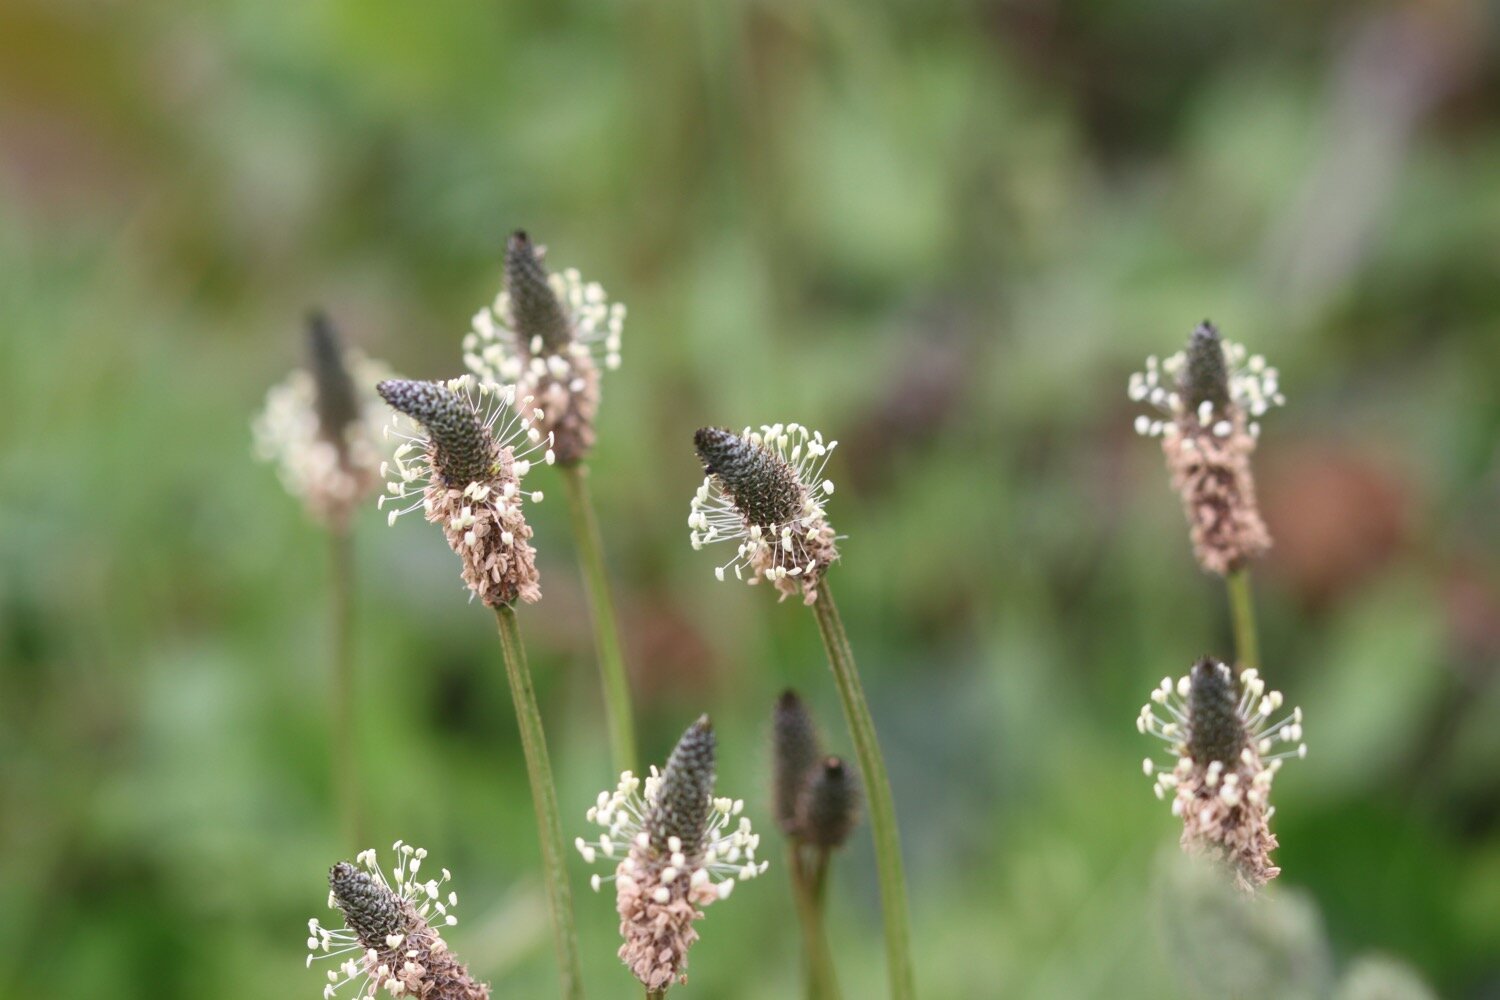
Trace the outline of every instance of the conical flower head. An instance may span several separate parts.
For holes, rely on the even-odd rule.
[[[670,841],[676,839],[689,853],[698,851],[708,824],[715,774],[715,756],[716,740],[708,715],[703,715],[681,737],[668,759],[654,807],[646,820],[653,847],[666,850]]]
[[[818,764],[821,754],[820,743],[814,722],[806,706],[794,690],[788,689],[777,700],[773,714],[773,767],[775,818],[784,833],[795,837],[799,832],[799,806],[810,775]]]
[[[1219,858],[1233,870],[1236,883],[1250,891],[1279,874],[1269,857],[1277,842],[1268,825],[1274,810],[1268,802],[1272,783],[1285,759],[1306,756],[1300,708],[1271,721],[1284,704],[1281,691],[1269,690],[1257,670],[1247,669],[1236,679],[1227,665],[1207,658],[1196,663],[1187,676],[1163,679],[1137,717],[1137,730],[1164,741],[1173,760],[1164,765],[1148,757],[1143,762],[1144,774],[1153,778],[1155,794],[1161,799],[1171,796],[1173,813],[1183,820],[1182,844],[1187,850]]]
[[[1237,711],[1240,696],[1234,676],[1227,664],[1203,656],[1190,670],[1187,703],[1187,750],[1193,759],[1205,762],[1217,761],[1227,763],[1237,759],[1247,740],[1246,724]]]
[[[343,917],[343,927],[326,928],[316,919],[308,921],[308,967],[316,960],[332,959],[338,965],[328,972],[323,997],[332,1000],[343,987],[352,985],[352,995],[359,1000],[371,1000],[379,994],[416,997],[425,1000],[488,1000],[489,987],[475,981],[443,940],[439,929],[456,924],[457,893],[445,888],[451,877],[445,869],[437,879],[418,877],[428,852],[397,841],[393,846],[399,861],[388,873],[380,868],[373,849],[360,853],[355,863],[339,862],[329,871],[329,905]]]
[[[766,871],[767,863],[755,860],[760,840],[743,813],[743,800],[713,796],[715,741],[706,715],[686,731],[662,772],[653,766],[644,781],[630,772],[623,773],[615,790],[602,792],[586,817],[603,831],[594,839],[577,838],[574,844],[587,862],[619,859],[612,875],[594,875],[590,882],[597,893],[606,882],[614,882],[623,943],[618,955],[648,990],[663,990],[674,982],[686,983],[687,951],[698,936],[693,924],[704,916],[703,907],[729,897],[737,882],[754,878]]]
[[[504,262],[505,287],[509,293],[516,333],[528,342],[534,337],[540,337],[546,353],[556,353],[564,349],[572,338],[571,323],[549,281],[549,276],[538,248],[523,230],[517,230],[508,238]]]
[[[858,819],[860,798],[858,781],[853,772],[841,758],[831,755],[818,764],[804,790],[801,803],[799,825],[803,839],[813,846],[829,849],[843,846]]]
[[[343,528],[358,505],[376,490],[383,451],[380,430],[385,410],[372,386],[385,375],[384,367],[343,346],[327,318],[319,312],[310,317],[307,332],[308,367],[295,370],[268,391],[264,407],[251,424],[258,458],[276,464],[285,489],[300,500],[315,519],[334,528]]]
[[[420,507],[429,521],[441,525],[450,547],[461,558],[463,579],[473,594],[492,608],[541,599],[531,530],[523,511],[523,501],[540,502],[541,492],[523,493],[520,483],[531,469],[531,457],[541,455],[549,464],[555,458],[549,444],[526,415],[524,402],[518,406],[514,388],[503,388],[467,377],[445,383],[390,381],[380,383],[380,392],[399,413],[390,430],[403,441],[382,471],[392,476],[380,505],[393,504],[389,523]]]
[[[343,455],[347,448],[345,435],[349,427],[360,419],[361,409],[355,384],[346,362],[345,352],[336,332],[326,315],[319,311],[310,315],[308,323],[308,345],[309,363],[316,389],[316,407],[321,435]]]
[[[348,862],[339,862],[330,869],[329,882],[333,900],[350,928],[366,948],[383,948],[388,937],[404,935],[411,930],[416,917],[406,900],[396,894],[383,879],[378,879],[367,871]]]
[[[1224,410],[1230,402],[1230,375],[1223,344],[1218,329],[1206,319],[1192,332],[1185,354],[1185,363],[1181,369],[1180,388],[1189,409],[1196,412],[1205,401],[1217,410]]]
[[[525,232],[516,231],[507,242],[503,287],[491,306],[477,311],[463,343],[465,364],[483,381],[516,385],[535,411],[537,428],[553,437],[557,460],[566,465],[581,461],[593,446],[600,395],[601,370],[615,370],[621,363],[621,339],[626,310],[622,303],[609,303],[599,284],[584,281],[575,268],[550,274],[545,265],[543,248],[532,242]]]
[[[741,579],[745,568],[750,569],[749,583],[767,580],[785,597],[800,592],[806,604],[814,603],[823,573],[838,557],[835,536],[822,507],[835,488],[822,472],[837,442],[824,443],[821,435],[795,423],[767,425],[737,434],[718,428],[704,428],[695,433],[695,449],[707,475],[690,504],[690,538],[695,549],[719,541],[737,541],[736,557],[715,570],[720,580],[730,568]]]
[[[481,482],[493,476],[497,470],[498,446],[472,404],[443,383],[411,380],[385,380],[377,386],[378,392],[392,408],[408,416],[426,428],[433,448],[434,466],[450,486],[462,487],[472,482]]]
[[[1185,351],[1180,351],[1160,362],[1149,356],[1145,371],[1130,376],[1129,393],[1131,400],[1148,403],[1160,413],[1156,418],[1143,414],[1136,418],[1136,431],[1145,436],[1160,437],[1174,489],[1180,494],[1196,557],[1206,571],[1226,576],[1269,550],[1271,539],[1258,510],[1250,462],[1260,431],[1259,419],[1272,407],[1284,404],[1277,371],[1260,355],[1248,356],[1241,345],[1221,338],[1216,328],[1206,321],[1195,330]]]
[[[705,473],[717,477],[734,504],[750,525],[766,528],[793,519],[802,511],[805,489],[788,462],[758,442],[721,428],[705,427],[695,433],[694,444]]]

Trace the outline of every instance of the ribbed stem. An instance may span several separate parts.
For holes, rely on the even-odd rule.
[[[788,842],[788,863],[795,903],[797,908],[803,936],[805,994],[808,1000],[840,1000],[841,995],[825,930],[822,909],[816,895],[816,874],[804,864],[801,847],[794,839]]]
[[[368,846],[363,839],[356,725],[356,682],[353,644],[354,638],[353,604],[354,560],[352,531],[347,524],[330,528],[329,580],[330,598],[332,679],[332,778],[336,788],[335,797],[339,804],[339,819],[345,850],[355,852]]]
[[[1254,602],[1249,568],[1242,568],[1229,574],[1225,579],[1229,598],[1237,660],[1239,669],[1252,668],[1259,669],[1260,665],[1254,607]]]
[[[827,579],[819,582],[814,610],[862,772],[875,850],[891,996],[895,1000],[910,1000],[914,995],[914,976],[910,952],[909,921],[905,881],[895,809],[886,770],[855,662]]]
[[[565,864],[565,849],[543,726],[514,610],[510,605],[495,609],[499,635],[520,732],[537,823],[544,880],[547,892],[560,977],[560,995],[567,1000],[580,1000],[583,996],[577,937]]]
[[[588,489],[586,469],[580,462],[560,467],[588,598],[600,673],[604,705],[615,773],[637,770],[632,703],[605,563],[601,536]]]

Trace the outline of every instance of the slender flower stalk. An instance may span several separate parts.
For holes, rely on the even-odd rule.
[[[748,569],[750,584],[766,580],[784,597],[798,595],[814,610],[862,774],[874,841],[891,996],[897,1000],[909,1000],[914,994],[906,886],[894,803],[883,758],[850,646],[826,579],[826,571],[838,558],[837,537],[827,520],[824,505],[835,489],[822,472],[836,442],[824,443],[821,435],[797,424],[777,424],[738,433],[706,427],[695,434],[695,447],[707,477],[690,504],[689,527],[694,548],[720,541],[737,542],[736,556],[715,571],[721,581],[731,568],[740,579]]]
[[[363,841],[357,741],[357,688],[354,645],[354,562],[353,511],[379,487],[378,467],[382,454],[380,399],[370,388],[383,374],[383,367],[342,344],[335,329],[321,312],[309,316],[307,332],[308,364],[268,391],[265,407],[252,426],[257,456],[276,465],[286,490],[301,501],[310,517],[326,530],[329,538],[328,603],[330,618],[332,778],[345,845],[352,849]]]
[[[625,305],[609,303],[600,285],[583,281],[576,269],[552,275],[545,267],[545,249],[531,242],[525,231],[517,231],[507,241],[503,287],[492,306],[478,311],[463,344],[466,364],[482,381],[516,384],[530,401],[537,429],[551,435],[567,498],[573,532],[590,609],[613,760],[617,772],[636,767],[634,722],[628,681],[597,519],[590,498],[584,461],[595,440],[595,422],[600,396],[601,369],[618,369]]]
[[[323,1000],[332,1000],[343,987],[352,986],[354,1000],[373,1000],[381,991],[392,997],[408,996],[425,1000],[489,1000],[489,986],[475,981],[440,936],[441,929],[456,924],[457,893],[445,888],[452,878],[445,868],[440,879],[421,880],[418,875],[428,852],[397,841],[393,846],[399,860],[388,878],[379,866],[374,849],[359,853],[356,863],[340,862],[330,869],[328,905],[342,916],[343,926],[329,929],[315,918],[308,922],[308,968],[316,961],[334,960],[337,966],[327,972]]]
[[[602,791],[587,812],[588,821],[603,830],[596,837],[578,837],[574,844],[587,863],[616,862],[612,875],[595,874],[590,882],[597,893],[606,882],[613,882],[623,944],[617,953],[651,998],[664,996],[673,983],[687,983],[688,949],[698,936],[694,923],[703,918],[705,907],[729,897],[736,884],[762,875],[769,863],[755,859],[760,839],[743,813],[744,801],[714,795],[716,739],[707,715],[699,718],[681,737],[662,771],[653,766],[644,781],[632,772],[623,772],[614,790]]]
[[[1149,757],[1143,761],[1143,773],[1152,778],[1158,799],[1172,798],[1172,813],[1183,820],[1182,848],[1221,861],[1232,871],[1236,886],[1252,892],[1280,874],[1269,858],[1278,843],[1268,824],[1275,811],[1269,800],[1272,782],[1285,759],[1306,756],[1300,707],[1272,721],[1284,704],[1281,692],[1268,689],[1256,668],[1247,668],[1236,675],[1229,666],[1206,656],[1195,663],[1190,672],[1174,681],[1165,677],[1137,717],[1137,730],[1163,740],[1173,761],[1163,764]]]
[[[1229,599],[1237,663],[1240,667],[1258,669],[1260,664],[1252,582],[1249,567],[1243,567],[1232,572],[1225,578]]]
[[[534,413],[518,402],[515,390],[477,382],[471,376],[445,383],[385,381],[377,389],[398,414],[394,432],[405,441],[395,452],[388,498],[396,503],[389,520],[421,507],[428,521],[441,525],[451,549],[460,556],[463,578],[471,592],[494,611],[511,693],[516,711],[536,819],[562,995],[570,1000],[584,995],[555,788],[540,714],[513,607],[517,601],[536,602],[541,596],[530,529],[523,512],[523,500],[541,501],[541,493],[525,493],[519,484],[531,467],[529,456],[539,453],[550,463],[553,459],[550,441],[533,424]]]
[[[348,528],[335,528],[329,530],[330,552],[330,576],[333,660],[333,774],[339,801],[345,844],[362,843],[363,827],[357,740],[357,687],[354,654],[354,633],[353,592],[355,579],[353,538]]]
[[[512,696],[515,705],[535,808],[544,875],[553,927],[554,944],[561,977],[561,996],[568,998],[581,998],[583,994],[580,962],[570,889],[564,858],[565,848],[555,789],[542,722],[514,610],[510,605],[503,605],[494,609]]]

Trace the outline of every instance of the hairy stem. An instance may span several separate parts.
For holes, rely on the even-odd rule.
[[[814,873],[804,864],[800,845],[794,840],[788,842],[788,864],[794,897],[803,934],[805,993],[808,1000],[840,1000],[841,996],[824,925],[822,909],[816,898]]]
[[[561,467],[561,471],[588,599],[600,672],[606,719],[612,753],[614,772],[636,771],[635,736],[630,692],[604,559],[601,536],[588,489],[586,467],[579,463]]]
[[[1259,669],[1260,665],[1252,588],[1249,568],[1241,568],[1226,576],[1226,585],[1230,603],[1235,646],[1238,665],[1241,669],[1250,668]]]
[[[354,585],[354,548],[351,528],[345,525],[329,529],[330,555],[329,578],[330,597],[333,719],[332,776],[335,786],[344,849],[358,852],[368,846],[363,839],[356,727],[356,685],[354,655],[353,589]]]
[[[910,952],[909,921],[905,881],[895,809],[886,769],[855,662],[827,580],[819,582],[814,610],[864,780],[869,819],[874,841],[891,996],[895,1000],[910,1000],[914,995],[914,976]]]
[[[576,931],[565,864],[565,851],[555,792],[542,723],[514,609],[508,605],[494,609],[504,658],[518,722],[537,822],[544,879],[548,897],[562,996],[568,1000],[579,1000],[583,995]]]

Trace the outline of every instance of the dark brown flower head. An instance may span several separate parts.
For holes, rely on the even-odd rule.
[[[667,850],[669,839],[676,838],[690,855],[700,850],[708,822],[715,776],[715,736],[708,715],[703,715],[685,732],[668,758],[654,806],[647,820],[647,828],[653,846],[658,850]]]
[[[324,1000],[332,1000],[343,986],[353,984],[354,997],[369,998],[383,993],[395,997],[411,996],[420,1000],[489,1000],[489,987],[474,980],[440,935],[440,928],[457,923],[451,911],[457,904],[457,894],[444,889],[451,876],[444,869],[440,879],[422,879],[418,876],[427,852],[398,841],[394,846],[400,861],[388,874],[379,867],[373,849],[359,854],[357,865],[342,861],[329,871],[330,903],[344,917],[344,927],[326,928],[316,919],[309,921],[308,963],[329,958],[339,964],[328,975],[323,991]]]
[[[1132,374],[1128,391],[1133,400],[1150,403],[1162,415],[1158,420],[1144,414],[1136,418],[1136,430],[1142,435],[1160,437],[1174,487],[1181,498],[1196,556],[1203,569],[1221,575],[1232,573],[1264,553],[1272,543],[1257,506],[1249,459],[1259,437],[1259,418],[1271,407],[1283,404],[1277,371],[1258,355],[1247,358],[1243,346],[1220,338],[1217,329],[1205,321],[1193,334],[1187,348],[1160,362],[1148,357],[1146,371]]]
[[[782,831],[792,837],[799,834],[798,808],[809,779],[821,756],[820,743],[814,722],[805,705],[795,691],[788,689],[778,698],[773,714],[773,767],[775,818]]]
[[[837,848],[844,844],[858,819],[860,799],[857,777],[841,758],[831,755],[817,765],[804,789],[799,811],[799,827],[802,837],[808,844],[825,849]]]
[[[354,510],[372,494],[380,481],[378,471],[384,451],[380,430],[385,411],[372,387],[386,372],[355,350],[344,348],[331,324],[320,312],[309,316],[307,332],[308,367],[296,370],[268,392],[265,407],[251,425],[259,458],[276,464],[285,488],[302,501],[313,518],[337,530],[346,526]]]
[[[525,232],[518,231],[509,238],[505,255],[504,286],[491,308],[480,309],[463,344],[466,365],[483,381],[517,385],[521,398],[529,398],[539,430],[553,437],[557,461],[567,466],[581,461],[593,446],[600,395],[601,370],[618,369],[625,307],[618,303],[610,304],[598,283],[585,283],[574,268],[553,274],[545,268],[542,248],[532,242]]]
[[[779,524],[797,517],[802,510],[806,492],[795,471],[786,461],[761,444],[721,428],[701,428],[695,433],[694,444],[705,473],[718,478],[725,491],[748,523],[762,528]]]
[[[407,380],[385,380],[376,389],[391,407],[413,419],[427,430],[433,451],[434,467],[448,486],[462,488],[472,482],[483,482],[493,477],[498,470],[500,448],[471,402],[443,383]]]
[[[310,369],[316,390],[315,403],[320,435],[337,449],[342,461],[347,451],[346,435],[350,426],[361,419],[361,407],[353,378],[346,365],[344,349],[335,330],[325,314],[317,310],[309,316],[307,337]]]
[[[531,468],[530,456],[541,454],[549,464],[554,458],[549,443],[516,406],[513,388],[502,388],[467,377],[446,383],[382,381],[379,390],[393,407],[422,426],[424,434],[409,434],[399,419],[394,432],[405,441],[396,449],[387,469],[392,478],[381,504],[391,503],[390,523],[420,507],[429,521],[441,525],[451,549],[461,557],[463,578],[473,594],[492,608],[541,599],[530,526],[523,512],[523,501],[540,502],[541,492],[524,493],[519,485]]]
[[[1236,760],[1247,742],[1247,727],[1238,710],[1240,695],[1236,681],[1228,665],[1204,656],[1195,663],[1189,674],[1187,750],[1193,759],[1205,762],[1216,761],[1227,763]]]
[[[505,288],[509,292],[515,332],[526,344],[540,337],[545,353],[557,353],[565,349],[572,339],[571,321],[549,282],[549,275],[543,261],[543,250],[532,243],[525,231],[517,229],[507,240],[504,264]]]
[[[1236,679],[1227,665],[1205,657],[1176,682],[1166,677],[1137,716],[1137,729],[1165,741],[1174,762],[1164,766],[1146,757],[1143,771],[1154,779],[1157,798],[1172,797],[1172,812],[1183,820],[1182,845],[1191,852],[1207,854],[1225,863],[1233,871],[1236,884],[1251,891],[1279,874],[1269,857],[1277,842],[1268,825],[1273,811],[1268,801],[1272,783],[1285,758],[1305,756],[1300,708],[1271,721],[1284,702],[1280,691],[1268,691],[1258,672],[1249,668]]]
[[[730,568],[742,579],[744,567],[751,571],[750,584],[763,579],[773,584],[784,598],[800,592],[806,604],[814,603],[823,573],[838,557],[835,535],[826,518],[823,505],[835,488],[822,473],[836,442],[824,443],[821,435],[795,423],[768,425],[738,435],[720,428],[703,428],[695,433],[694,445],[707,476],[691,502],[689,523],[693,548],[718,541],[738,541],[736,558],[715,570],[721,581]]]
[[[387,937],[403,935],[412,930],[417,918],[409,903],[390,889],[383,879],[378,880],[367,871],[348,862],[339,862],[329,871],[329,883],[333,898],[349,929],[354,932],[365,948],[385,949]]]
[[[1187,408],[1195,413],[1203,403],[1207,402],[1216,410],[1225,410],[1231,402],[1229,372],[1222,341],[1216,327],[1206,319],[1193,331],[1185,353],[1185,362],[1180,375],[1180,390]]]

